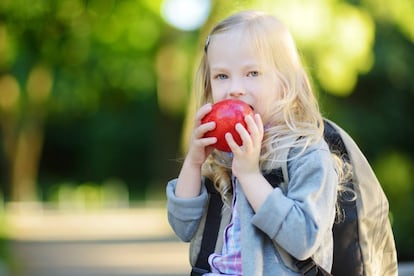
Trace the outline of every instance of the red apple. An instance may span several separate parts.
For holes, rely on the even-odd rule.
[[[243,143],[240,136],[235,128],[236,123],[241,123],[246,129],[247,127],[244,119],[246,115],[253,115],[253,110],[250,105],[240,100],[228,99],[213,104],[212,109],[202,120],[202,123],[206,123],[212,121],[216,122],[216,128],[206,133],[203,137],[217,137],[217,142],[213,146],[217,149],[221,151],[230,152],[231,150],[227,143],[225,139],[225,133],[231,133],[234,139],[239,146]]]

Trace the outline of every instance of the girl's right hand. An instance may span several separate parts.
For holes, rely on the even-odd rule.
[[[216,126],[216,122],[209,122],[202,125],[202,120],[212,109],[212,104],[208,103],[200,108],[195,114],[194,125],[189,146],[189,150],[187,154],[186,161],[191,163],[194,166],[201,166],[205,161],[214,148],[211,146],[217,142],[217,137],[203,137],[207,132],[213,130]]]
[[[213,137],[204,138],[205,133],[215,128],[215,122],[210,122],[202,124],[201,120],[206,114],[210,112],[212,108],[212,104],[207,104],[202,106],[195,115],[195,120],[188,152],[185,159],[178,178],[175,190],[175,195],[178,197],[183,197],[188,198],[198,196],[201,190],[201,167],[213,149],[212,144],[216,143],[217,138]]]

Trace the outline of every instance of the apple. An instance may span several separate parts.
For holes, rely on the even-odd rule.
[[[213,104],[212,109],[202,120],[202,124],[213,121],[217,124],[216,125],[215,129],[207,132],[203,137],[217,137],[217,142],[212,146],[221,151],[231,152],[231,150],[227,143],[225,139],[225,133],[231,133],[234,139],[239,146],[242,144],[242,140],[235,128],[236,123],[241,123],[246,129],[247,127],[244,119],[246,115],[254,115],[253,110],[251,106],[244,102],[240,100],[230,99],[226,99]]]

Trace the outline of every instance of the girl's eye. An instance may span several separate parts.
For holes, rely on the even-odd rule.
[[[248,73],[248,76],[255,77],[259,76],[261,74],[257,71],[252,71]]]
[[[217,74],[215,78],[221,80],[227,79],[227,75],[223,74]]]

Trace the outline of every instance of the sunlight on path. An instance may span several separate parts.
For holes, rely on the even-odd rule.
[[[165,207],[145,207],[141,208],[100,210],[80,212],[81,211],[62,211],[43,208],[37,204],[32,206],[13,206],[7,210],[6,223],[8,229],[7,234],[11,239],[45,240],[56,239],[62,240],[97,239],[107,239],[154,238],[167,236],[173,234],[168,224]]]
[[[37,205],[29,206],[10,206],[7,211],[5,222],[7,226],[7,236],[11,240],[10,245],[13,261],[18,264],[17,269],[22,276],[53,275],[65,276],[98,275],[102,276],[107,275],[133,275],[137,276],[150,275],[174,276],[181,275],[187,275],[189,271],[188,256],[188,244],[182,242],[177,239],[168,225],[166,211],[163,206],[81,212],[62,211],[44,208]]]

